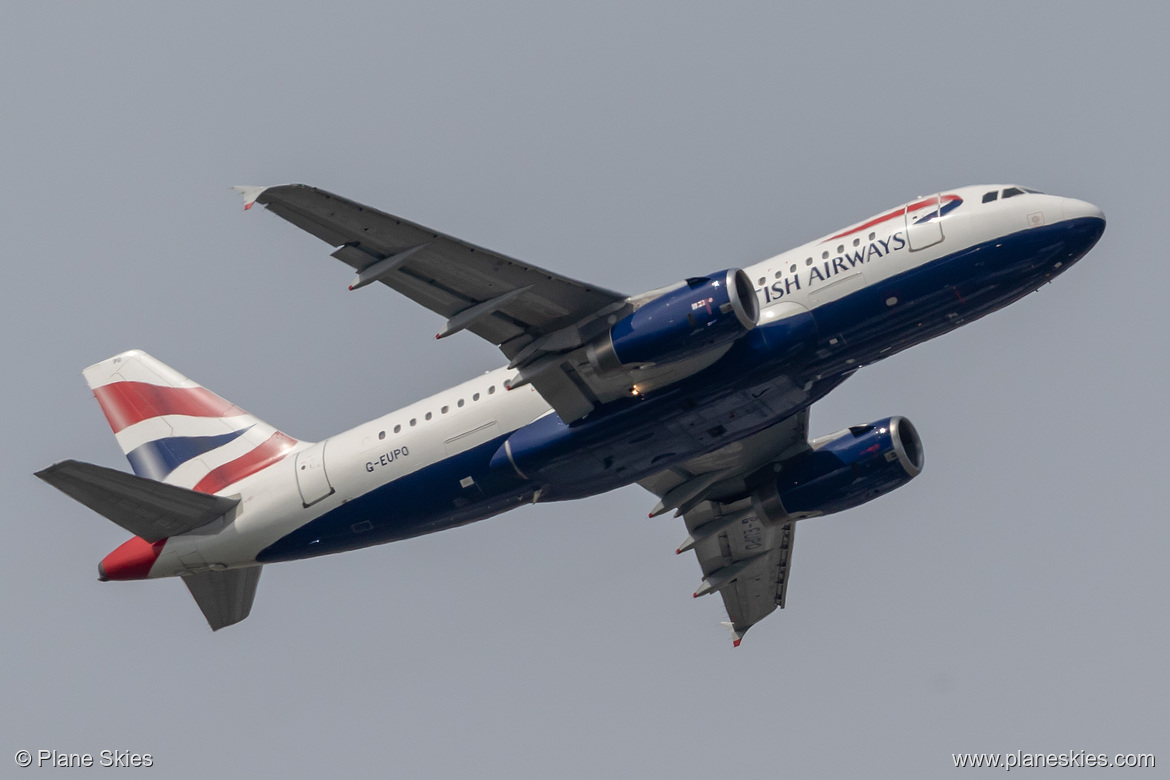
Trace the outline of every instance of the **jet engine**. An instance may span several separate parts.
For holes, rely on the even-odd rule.
[[[892,417],[864,425],[854,426],[811,442],[811,449],[782,464],[774,483],[768,486],[753,499],[768,517],[786,516],[795,519],[829,514],[856,507],[902,486],[920,473],[924,463],[924,454],[921,439],[910,421],[902,417]]]
[[[594,369],[600,372],[679,361],[730,343],[757,325],[759,310],[754,289],[743,270],[734,268],[707,276],[687,279],[682,286],[649,301],[616,323],[587,345],[587,356]]]

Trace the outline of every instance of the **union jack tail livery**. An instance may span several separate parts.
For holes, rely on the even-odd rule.
[[[83,373],[136,475],[201,492],[214,494],[276,462],[294,448],[298,442],[184,376],[141,350],[130,350],[89,367]]]

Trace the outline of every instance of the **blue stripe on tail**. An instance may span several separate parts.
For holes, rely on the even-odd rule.
[[[169,437],[146,443],[127,453],[127,457],[135,474],[155,480],[162,480],[179,466],[192,459],[231,442],[243,435],[250,427],[216,436],[192,437]]]

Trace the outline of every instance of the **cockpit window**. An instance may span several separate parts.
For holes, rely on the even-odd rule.
[[[984,194],[982,198],[982,202],[986,203],[995,201],[998,197],[998,191],[991,191]]]
[[[1023,187],[1022,190],[1027,193],[1036,194],[1045,194],[1040,191],[1032,188]]]
[[[1025,194],[1023,190],[1017,187],[1011,187],[1003,190],[1003,198],[1005,199],[1019,195]]]

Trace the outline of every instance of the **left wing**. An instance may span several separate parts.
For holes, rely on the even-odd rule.
[[[245,196],[245,209],[258,202],[277,215],[337,248],[332,254],[358,271],[350,290],[379,281],[448,319],[437,339],[466,329],[498,346],[519,372],[522,383],[531,382],[567,423],[579,418],[606,400],[604,390],[590,389],[567,354],[605,327],[609,314],[625,314],[632,306],[625,295],[567,278],[308,185],[293,184],[269,187],[235,187]],[[620,383],[623,394],[630,384]]]
[[[769,501],[767,485],[774,485],[772,464],[792,457],[808,447],[808,413],[807,409],[757,434],[639,482],[662,499],[650,514],[654,516],[673,509],[683,517],[690,534],[676,552],[695,550],[704,578],[694,595],[698,597],[718,591],[722,596],[736,647],[747,630],[777,608],[785,606],[795,522],[787,517],[778,501]]]

